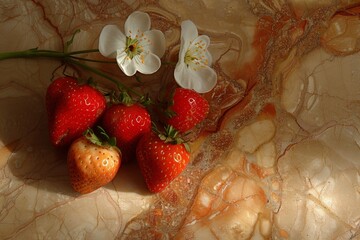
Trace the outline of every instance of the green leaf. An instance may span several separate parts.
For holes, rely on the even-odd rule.
[[[107,146],[116,147],[116,138],[114,137],[110,137],[106,132],[101,126],[97,126],[96,129],[96,134],[93,129],[90,128],[85,131],[84,134],[84,135],[90,142],[99,146]]]
[[[84,135],[90,142],[99,146],[102,146],[102,141],[99,139],[91,128],[87,129],[84,133]]]
[[[130,95],[127,93],[129,92],[123,91],[121,93],[120,91],[119,97],[119,101],[125,105],[132,105],[134,102]]]
[[[98,131],[101,136],[102,136],[105,141],[107,141],[111,138],[109,136],[106,132],[101,126],[97,126]]]
[[[183,143],[183,144],[185,148],[188,153],[191,153],[191,149],[189,144],[187,143]]]
[[[166,142],[167,138],[165,135],[161,134],[159,134],[159,137],[161,140]]]
[[[165,111],[165,115],[169,118],[175,117],[177,114],[176,112],[170,109],[166,109]]]
[[[141,96],[139,100],[139,103],[146,107],[150,106],[150,105],[154,104],[153,100],[150,98],[148,94]]]
[[[153,120],[151,123],[152,127],[152,131],[156,133],[157,135],[161,134],[161,133],[158,128],[155,122]]]
[[[108,141],[109,145],[112,146],[116,146],[116,142],[117,142],[115,137],[111,137]]]

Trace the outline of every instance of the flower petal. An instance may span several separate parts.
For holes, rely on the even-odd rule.
[[[174,75],[176,81],[181,87],[194,90],[200,93],[205,93],[211,91],[217,83],[217,74],[210,66],[212,63],[212,57],[207,49],[210,43],[210,38],[205,35],[198,36],[198,32],[194,23],[188,20],[181,23],[181,42],[179,54],[179,60],[175,68]]]
[[[197,47],[201,46],[203,50],[204,49],[207,49],[210,44],[210,38],[206,35],[201,35],[199,36],[194,39],[189,47],[192,48],[190,47],[194,47],[198,46]]]
[[[181,38],[187,41],[191,41],[198,37],[198,31],[195,25],[192,21],[188,20],[181,22]]]
[[[178,65],[177,65],[174,72],[174,76],[176,81],[181,87],[185,88],[192,89],[199,93],[205,93],[210,91],[213,89],[217,82],[217,75],[213,68],[206,66],[198,70],[193,70],[189,68],[184,64],[180,64]]]
[[[188,20],[181,22],[181,33],[180,46],[179,57],[179,61],[184,61],[184,59],[186,52],[188,49],[192,41],[198,36],[198,32],[196,27],[192,21]]]
[[[156,55],[152,53],[147,53],[149,54],[143,54],[139,56],[135,56],[133,60],[137,70],[141,73],[146,74],[151,74],[155,72],[159,69],[161,65],[161,61],[159,57]]]
[[[210,38],[206,35],[200,35],[190,44],[189,49],[191,49],[193,53],[198,53],[199,55],[199,59],[201,59],[201,63],[205,65],[210,66],[212,63],[212,57],[207,49],[210,44]]]
[[[125,36],[116,25],[106,25],[102,30],[99,37],[99,51],[103,56],[108,57],[115,58],[117,50],[121,50],[125,48],[125,44],[126,38]]]
[[[200,69],[195,71],[191,69],[190,68],[189,74],[191,77],[193,85],[193,88],[196,92],[201,93],[205,93],[211,91],[215,86],[217,82],[217,75],[215,71],[215,70],[208,66],[204,66],[204,67]]]
[[[139,38],[142,33],[149,30],[151,26],[151,22],[150,17],[147,13],[136,11],[131,14],[130,14],[125,22],[124,28],[125,32],[125,35],[134,39]]]
[[[179,61],[175,68],[174,73],[175,80],[181,88],[192,89],[192,85],[191,80],[189,77],[189,72],[187,67],[185,63]]]
[[[122,71],[123,71],[125,75],[129,76],[133,76],[136,72],[136,67],[134,61],[129,58],[124,51],[122,52],[118,51],[118,54],[116,58],[118,65]]]
[[[161,31],[157,30],[151,30],[144,32],[144,36],[140,39],[141,43],[145,50],[149,50],[151,52],[155,54],[160,58],[164,55],[166,49],[164,48],[166,47],[165,38],[164,34]]]
[[[208,66],[211,66],[212,64],[212,56],[209,51],[206,51],[205,53],[205,57],[206,57],[208,61],[206,62],[208,62]]]

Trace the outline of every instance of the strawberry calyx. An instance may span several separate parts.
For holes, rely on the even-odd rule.
[[[111,92],[106,95],[109,96],[111,104],[122,104],[128,106],[130,106],[136,103],[138,103],[143,106],[146,107],[147,107],[154,103],[153,102],[151,98],[150,98],[148,94],[140,96],[138,100],[136,101],[130,96],[128,92],[124,91],[122,91],[118,94],[114,91]]]
[[[139,103],[145,107],[148,107],[154,103],[153,101],[148,94],[141,96],[139,100]]]
[[[133,104],[134,104],[134,102],[130,95],[125,91],[121,91],[123,92],[120,92],[119,97],[119,102],[127,106],[129,106]]]
[[[133,104],[134,102],[131,96],[125,91],[121,91],[118,95],[114,90],[107,95],[110,97],[110,102],[113,104],[123,104],[127,106],[129,106]]]
[[[153,125],[153,130],[161,140],[167,143],[175,145],[179,144],[183,144],[187,151],[190,152],[190,147],[188,143],[179,135],[179,131],[177,131],[174,127],[170,125],[166,125],[164,128],[164,132],[161,132],[154,123]]]
[[[99,146],[109,146],[117,148],[116,145],[116,138],[114,137],[110,137],[102,127],[98,126],[97,127],[97,132],[98,134],[95,133],[93,129],[89,128],[83,134],[86,138],[88,140],[92,143]]]
[[[165,110],[164,113],[167,118],[171,118],[176,116],[178,114],[176,112],[168,108],[168,109]]]

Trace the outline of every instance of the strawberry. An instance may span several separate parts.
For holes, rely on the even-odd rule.
[[[115,137],[117,142],[117,146],[121,149],[123,156],[123,161],[126,162],[135,157],[136,146],[141,136],[145,133],[150,132],[151,128],[151,119],[149,114],[145,108],[137,104],[126,105],[124,104],[114,104],[107,109],[104,114],[102,120],[102,126],[110,135]]]
[[[51,143],[55,146],[65,146],[70,144],[75,139],[81,136],[86,129],[93,126],[105,109],[106,107],[106,101],[104,96],[97,90],[87,85],[79,85],[74,78],[66,77],[62,77],[53,81],[47,89],[46,98],[46,105],[48,116],[49,130]]]
[[[176,129],[181,132],[185,132],[190,130],[205,119],[209,111],[209,105],[206,99],[196,92],[192,90],[188,89],[180,88],[176,88],[173,96],[173,100],[167,110],[170,116],[166,121],[167,124],[172,126]]]
[[[150,191],[155,193],[160,192],[165,188],[184,170],[188,163],[190,158],[190,154],[187,149],[184,143],[173,139],[175,138],[177,133],[174,133],[174,129],[171,127],[167,129],[167,137],[163,135],[158,135],[153,132],[150,132],[143,135],[138,144],[136,151],[136,156],[141,172]]]
[[[46,107],[48,114],[53,114],[53,112],[56,106],[56,103],[63,93],[71,86],[75,86],[78,84],[77,83],[76,79],[69,77],[60,77],[53,81],[49,86],[47,90],[46,97]]]
[[[68,152],[67,161],[71,184],[75,191],[83,194],[91,192],[111,182],[117,173],[121,163],[121,154],[118,148],[102,142],[94,133],[91,129],[86,131],[85,135],[75,140],[71,145]]]

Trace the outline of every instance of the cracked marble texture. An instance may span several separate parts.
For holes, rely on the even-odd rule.
[[[66,151],[55,149],[49,144],[44,99],[46,89],[52,79],[65,73],[85,79],[93,76],[104,89],[111,86],[105,80],[73,66],[65,66],[61,61],[45,59],[16,59],[0,60],[0,239],[360,239],[360,54],[360,2],[353,0],[334,0],[326,1],[304,0],[275,1],[257,0],[240,1],[232,0],[221,1],[205,0],[188,1],[170,0],[149,1],[141,0],[72,1],[2,0],[0,6],[0,52],[25,50],[33,48],[61,50],[73,33],[80,28],[69,50],[80,50],[97,48],[99,32],[105,24],[116,24],[122,27],[128,15],[136,9],[150,14],[153,27],[164,32],[168,45],[163,61],[175,61],[178,53],[181,21],[191,19],[198,27],[200,33],[208,35],[211,40],[210,50],[218,77],[218,83],[214,90],[205,95],[212,107],[207,118],[193,133],[191,162],[183,173],[162,192],[158,194],[148,192],[135,162],[122,166],[115,179],[107,185],[90,194],[80,195],[71,189],[66,164]],[[154,96],[164,84],[174,84],[173,67],[166,64],[154,76],[142,76],[144,88]],[[135,88],[141,87],[139,83],[123,75],[116,65],[90,63]],[[102,58],[96,53],[84,57]]]

